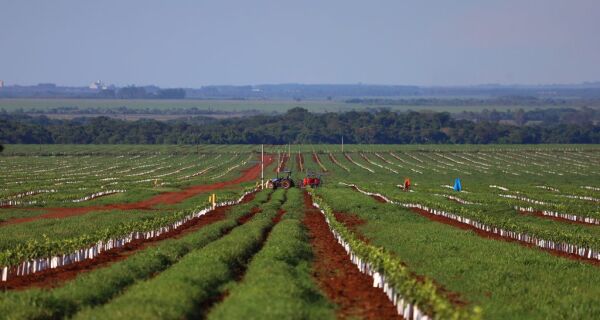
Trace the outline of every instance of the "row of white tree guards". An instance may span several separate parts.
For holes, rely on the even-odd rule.
[[[357,266],[359,271],[372,277],[373,279],[373,287],[380,288],[382,289],[388,298],[394,305],[399,315],[401,315],[404,319],[421,320],[430,320],[432,318],[421,311],[418,306],[410,303],[409,300],[404,297],[399,293],[387,281],[386,275],[378,271],[368,262],[363,260],[355,254],[349,244],[331,225],[329,218],[325,214],[324,210],[320,208],[319,204],[313,201],[313,205],[318,208],[324,216],[330,230],[340,245],[342,245],[353,264]]]
[[[338,161],[332,153],[329,153],[329,156],[332,161],[333,162],[337,165],[341,167],[343,169],[348,172],[350,172],[350,170]]]
[[[1,281],[5,282],[14,277],[25,276],[48,269],[52,269],[79,262],[89,259],[93,259],[105,251],[122,247],[135,240],[142,239],[146,240],[160,236],[160,235],[177,229],[187,222],[206,214],[215,209],[211,206],[186,216],[180,220],[152,231],[142,232],[133,232],[120,238],[110,239],[107,241],[101,241],[89,247],[81,249],[71,253],[50,257],[40,258],[23,262],[16,266],[6,266],[2,267]],[[230,205],[239,204],[246,196],[255,190],[246,192],[238,200],[224,201],[216,204],[215,208]]]
[[[539,210],[532,207],[528,207],[514,206],[515,210],[523,212],[532,212],[530,213],[538,212],[545,216],[553,217],[567,220],[596,225],[600,225],[600,220],[596,218],[580,216],[572,214],[567,213],[563,213],[549,210]]]
[[[344,154],[347,159],[348,160],[352,163],[359,167],[368,171],[372,173],[375,173],[375,171],[370,168],[367,167],[353,160],[349,154]]]
[[[111,181],[110,183],[100,186],[101,190],[110,185],[119,184],[120,178],[114,176],[117,166],[113,166],[109,168],[103,168],[99,170],[88,170],[95,166],[88,166],[81,168],[76,168],[74,172],[64,173],[61,178],[54,178],[46,181],[57,181],[54,186],[66,184],[82,183],[85,181],[63,181],[70,179],[65,176],[76,175],[83,175],[83,177],[96,177],[98,181],[106,182]],[[32,201],[28,202],[16,200],[22,198],[36,195],[44,193],[56,193],[60,191],[56,189],[41,189],[37,190],[24,191],[7,197],[4,199],[0,199],[0,206],[17,205],[23,205],[41,203],[38,201]],[[66,202],[79,202],[88,201],[98,197],[126,191],[122,190],[103,190],[93,194],[84,196],[78,199],[68,200]],[[156,179],[172,175],[194,167],[199,165],[194,164],[167,173],[156,175],[146,179],[135,181],[127,181],[126,184],[155,181]],[[213,165],[200,171],[190,175],[182,177],[179,180],[185,179],[201,175],[211,171],[217,166]],[[125,176],[135,176],[146,175],[161,169],[175,166],[170,164],[166,166],[160,166],[155,169]],[[221,175],[210,178],[215,180],[228,173],[232,170],[248,162],[244,161],[237,165],[229,168]],[[151,163],[128,168],[124,171],[119,171],[122,173],[150,166],[157,166]],[[232,161],[240,155],[234,154],[232,157],[220,163],[219,167]],[[220,154],[212,160],[218,159],[221,155]],[[203,154],[199,159],[205,156]],[[108,174],[108,177],[102,177]],[[162,186],[167,183],[161,183]]]
[[[316,153],[316,152],[313,151],[313,154],[314,158],[319,166],[323,171],[327,171],[327,169],[322,163],[320,160],[320,159]]]
[[[566,213],[549,210],[538,209],[531,207],[514,206],[515,210],[523,212],[538,212],[543,215],[558,218],[590,224],[600,224],[600,220],[595,218],[582,216],[569,213]],[[503,194],[499,194],[500,197],[514,199],[540,205],[548,205],[548,203],[538,200],[532,199],[522,196]],[[590,201],[599,201],[598,199],[587,196],[563,195],[561,194],[557,196],[567,197],[567,198]],[[560,193],[559,189],[553,187],[542,185],[536,186],[536,188],[547,190],[557,193]],[[489,188],[495,188],[509,192],[508,188],[496,185],[490,185]],[[518,194],[522,194],[520,191],[511,191]]]
[[[543,239],[523,233],[513,231],[487,225],[479,221],[464,217],[454,213],[450,213],[443,210],[433,209],[418,203],[404,203],[393,201],[381,194],[368,192],[353,184],[349,184],[340,182],[340,184],[356,188],[360,192],[366,195],[379,197],[388,203],[395,204],[408,208],[414,208],[426,211],[431,214],[444,217],[476,228],[480,230],[498,235],[502,237],[511,239],[526,243],[533,244],[538,247],[545,249],[577,255],[584,258],[592,260],[600,260],[600,252],[589,248],[567,243],[561,243],[550,240]]]
[[[379,167],[383,169],[385,169],[392,172],[396,174],[399,174],[398,171],[394,170],[395,169],[389,168],[390,167],[378,163],[369,159],[365,154],[361,153],[361,155],[365,160],[371,164]]]
[[[81,202],[88,201],[104,196],[120,193],[125,193],[126,191],[127,190],[115,189],[113,190],[107,190],[94,193],[83,197],[78,199],[72,200],[72,202],[77,203]]]

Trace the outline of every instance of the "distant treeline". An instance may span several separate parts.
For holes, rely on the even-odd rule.
[[[7,143],[116,144],[192,144],[199,143],[228,144],[233,143],[242,144],[325,143],[340,143],[342,135],[346,143],[411,144],[461,144],[466,143],[479,144],[502,143],[512,144],[553,143],[600,143],[600,126],[591,123],[579,124],[534,125],[518,126],[487,121],[454,120],[449,113],[424,113],[414,112],[398,113],[382,110],[375,112],[356,112],[315,114],[301,108],[294,108],[284,114],[269,116],[264,115],[220,120],[203,119],[199,122],[175,120],[164,122],[152,120],[125,121],[102,117],[67,120],[51,120],[47,118],[12,114],[0,114],[0,142]]]
[[[443,106],[458,107],[471,106],[492,108],[499,106],[546,107],[600,107],[600,98],[581,98],[575,99],[563,98],[543,97],[510,95],[504,96],[480,98],[418,98],[389,99],[379,98],[358,98],[345,100],[346,103],[376,106],[425,106],[438,107]]]
[[[449,113],[454,120],[486,121],[517,125],[540,124],[546,125],[565,124],[600,124],[600,107],[594,108],[582,107],[580,108],[554,108],[542,109],[538,108],[526,111],[520,109],[501,111],[484,109],[477,112],[468,111]],[[18,109],[10,112],[0,109],[0,114],[10,113],[35,116],[40,115],[64,115],[84,117],[91,117],[104,115],[109,116],[139,115],[147,117],[166,115],[186,116],[190,117],[229,116],[244,117],[265,114],[267,112],[259,110],[225,111],[214,108],[203,109],[195,107],[181,108],[148,108],[119,106],[121,107],[61,107],[42,109]],[[383,111],[387,107],[368,107],[363,110],[371,113]]]
[[[523,109],[503,111],[498,111],[494,109],[490,111],[486,109],[479,112],[464,112],[452,114],[453,118],[459,120],[482,121],[509,123],[517,125],[536,124],[548,125],[563,124],[600,124],[600,108],[593,108],[584,107],[579,109],[569,108],[561,108],[539,109],[524,111]]]

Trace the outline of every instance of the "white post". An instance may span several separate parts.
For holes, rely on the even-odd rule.
[[[264,186],[264,144],[262,144],[261,147],[261,190],[263,190]]]
[[[278,154],[278,160],[277,169],[277,173],[279,173],[281,168],[280,169],[281,159],[281,149],[279,149]]]

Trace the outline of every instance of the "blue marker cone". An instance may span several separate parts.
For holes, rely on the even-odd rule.
[[[456,178],[455,181],[454,186],[454,190],[459,192],[462,191],[462,187],[461,183],[460,178]]]

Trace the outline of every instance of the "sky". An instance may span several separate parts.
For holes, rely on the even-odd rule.
[[[317,83],[346,84],[355,83],[442,86],[486,84],[537,84],[576,83],[600,80],[600,0],[374,0],[370,1],[342,0],[253,0],[189,0],[92,1],[82,0],[0,0],[0,78],[8,85],[50,82],[62,85],[82,86],[98,79],[121,86],[154,84],[163,87],[198,87],[206,85],[239,85],[277,83]]]

